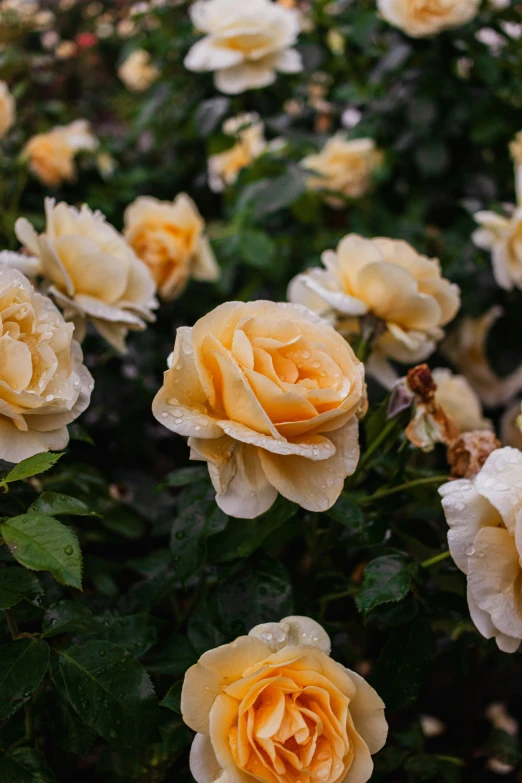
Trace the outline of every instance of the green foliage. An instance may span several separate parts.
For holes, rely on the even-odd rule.
[[[60,652],[60,668],[70,702],[83,722],[95,730],[104,738],[127,747],[145,744],[154,738],[157,722],[157,704],[153,686],[145,670],[138,661],[121,647],[107,642],[91,641],[80,647],[72,647]]]
[[[49,659],[49,647],[43,640],[24,638],[14,641],[0,648],[2,667],[0,675],[0,719],[5,719],[18,710],[32,695],[41,683],[47,670]]]
[[[82,558],[78,540],[73,531],[52,517],[39,513],[27,513],[7,520],[0,525],[0,532],[17,562],[32,570],[48,570],[59,582],[81,589],[82,573]]]

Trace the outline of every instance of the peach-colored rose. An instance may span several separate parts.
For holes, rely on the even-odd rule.
[[[51,187],[56,187],[66,181],[72,181],[76,178],[75,155],[81,150],[92,151],[98,147],[99,142],[93,134],[89,124],[86,120],[77,120],[66,126],[58,126],[48,133],[38,134],[30,139],[23,151],[23,155],[28,161],[30,170],[42,183]]]
[[[463,479],[446,483],[439,489],[447,521],[449,525],[448,544],[455,563],[467,575],[468,589],[468,603],[472,619],[480,633],[487,638],[494,637],[499,648],[505,652],[516,652],[522,639],[522,602],[521,598],[522,564],[522,454],[518,449],[507,447],[493,451],[476,477],[470,480]]]
[[[0,140],[14,124],[16,110],[14,98],[10,92],[8,86],[5,81],[0,81]]]
[[[147,90],[157,79],[159,75],[158,69],[152,64],[150,54],[146,51],[142,49],[135,49],[131,53],[118,69],[118,75],[128,89],[134,92],[142,92]]]
[[[461,432],[466,432],[477,430],[492,429],[492,422],[484,417],[479,397],[463,375],[455,375],[447,368],[437,368],[432,371],[433,378],[436,384],[435,401],[440,406]]]
[[[307,181],[308,187],[313,190],[326,191],[325,200],[333,207],[341,207],[346,203],[344,199],[331,194],[336,192],[347,198],[360,198],[371,188],[373,175],[382,161],[382,153],[376,149],[374,139],[366,138],[347,140],[342,133],[338,133],[329,139],[319,153],[307,156],[300,162],[303,168],[316,174],[309,177]]]
[[[377,0],[378,7],[381,14],[387,22],[400,29],[408,35],[415,38],[428,37],[439,33],[446,29],[462,26],[473,18],[477,14],[480,0]]]
[[[213,281],[219,277],[219,270],[209,242],[204,232],[205,223],[193,201],[186,194],[180,193],[173,202],[162,201],[148,196],[140,196],[126,209],[124,219],[125,224],[124,236],[139,258],[148,266],[157,285],[159,294],[163,299],[168,300],[179,296],[190,277],[199,280]]]
[[[75,335],[79,340],[83,339],[88,318],[108,342],[119,351],[125,352],[125,338],[128,332],[146,329],[146,321],[154,321],[153,308],[157,306],[155,295],[155,285],[148,267],[139,260],[120,234],[108,223],[100,212],[93,212],[85,205],[79,210],[62,202],[58,204],[50,198],[45,201],[46,231],[39,236],[26,218],[20,218],[15,225],[17,237],[27,250],[40,260],[42,274],[49,283],[49,292],[63,309],[67,319],[74,322],[76,329]]]
[[[352,234],[342,239],[336,250],[323,252],[322,259],[325,269],[312,268],[294,278],[288,287],[288,298],[330,319],[341,333],[348,335],[359,331],[362,317],[370,314],[382,321],[382,332],[375,341],[373,353],[368,364],[368,371],[389,389],[398,378],[387,359],[412,364],[425,359],[434,349],[436,344],[444,335],[442,327],[454,318],[460,306],[459,288],[442,277],[438,260],[419,255],[407,242],[385,238],[368,239]]]
[[[264,126],[257,113],[253,112],[243,114],[227,119],[223,125],[223,134],[235,137],[237,143],[222,152],[210,156],[208,161],[209,185],[214,192],[220,192],[235,182],[240,171],[249,165],[267,150],[268,146],[264,136]]]
[[[158,420],[174,432],[189,437],[192,459],[206,461],[217,495],[217,503],[229,515],[252,519],[272,506],[278,493],[309,510],[323,511],[331,507],[343,489],[345,478],[355,470],[359,456],[357,416],[365,407],[364,369],[345,340],[319,317],[299,306],[265,301],[246,303],[234,302],[223,304],[202,318],[191,328],[183,327],[178,330],[171,367],[165,374],[163,386],[154,400],[153,411]]]
[[[16,463],[37,453],[65,448],[69,438],[66,425],[75,420],[88,406],[93,386],[92,377],[82,362],[82,352],[77,342],[72,339],[73,326],[65,322],[61,314],[49,298],[35,292],[29,280],[16,270],[0,262],[0,459]]]
[[[366,783],[372,775],[373,763],[371,758],[385,743],[388,729],[382,700],[363,678],[330,658],[330,640],[322,627],[310,618],[295,616],[257,626],[231,643],[206,652],[186,673],[181,696],[181,707],[184,720],[197,733],[190,753],[190,768],[196,783]]]

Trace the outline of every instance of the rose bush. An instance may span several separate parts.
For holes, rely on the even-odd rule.
[[[0,0],[0,783],[364,783],[489,783],[521,777],[519,472],[522,443],[519,207],[522,179],[520,10],[516,3],[443,0],[335,0],[117,0]]]

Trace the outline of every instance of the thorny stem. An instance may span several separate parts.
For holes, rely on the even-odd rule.
[[[447,550],[439,554],[420,563],[420,568],[427,568],[440,562],[449,557],[451,553]]]

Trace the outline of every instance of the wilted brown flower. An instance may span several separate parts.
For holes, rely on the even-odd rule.
[[[450,443],[447,453],[448,461],[451,467],[451,475],[455,478],[472,478],[480,471],[488,456],[501,445],[495,434],[487,430],[478,430],[462,433]]]

